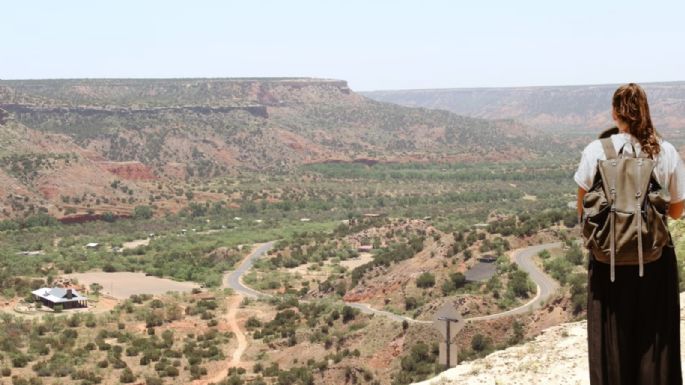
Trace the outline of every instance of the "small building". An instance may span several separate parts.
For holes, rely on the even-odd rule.
[[[44,251],[40,250],[36,251],[24,251],[16,253],[16,255],[27,256],[32,256],[43,255],[45,254]]]
[[[300,221],[303,222],[309,222],[312,220],[309,218],[301,218]]]
[[[88,299],[85,297],[80,295],[76,290],[69,288],[63,288],[55,287],[53,288],[41,288],[34,291],[32,293],[36,301],[40,301],[43,305],[53,309],[55,305],[62,305],[62,309],[83,308],[88,307]]]
[[[370,252],[373,248],[373,246],[371,245],[360,245],[357,249],[358,252]]]
[[[369,218],[376,218],[381,217],[382,214],[376,213],[367,213],[363,214],[363,216]]]
[[[99,248],[100,244],[98,243],[93,242],[85,245],[85,247],[91,249],[95,249]]]

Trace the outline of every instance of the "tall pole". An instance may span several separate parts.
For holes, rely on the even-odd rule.
[[[446,319],[446,332],[447,330],[446,337],[446,370],[450,368],[450,323],[451,323],[449,319]]]

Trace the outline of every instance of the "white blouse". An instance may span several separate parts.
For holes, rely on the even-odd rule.
[[[682,159],[674,146],[661,138],[660,142],[661,150],[656,157],[657,163],[654,170],[654,174],[657,181],[663,188],[668,190],[671,198],[669,202],[674,203],[685,200],[685,166]],[[595,175],[596,169],[597,161],[606,159],[601,142],[597,139],[588,144],[583,151],[579,165],[574,177],[577,184],[586,191],[590,189]],[[632,153],[632,149],[630,145],[625,143],[632,143],[635,147],[637,153],[640,154],[640,145],[638,140],[629,133],[619,133],[611,136],[612,141],[617,154],[623,146],[624,153]]]

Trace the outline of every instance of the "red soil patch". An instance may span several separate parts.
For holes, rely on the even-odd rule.
[[[157,179],[152,169],[143,163],[136,161],[132,161],[128,162],[100,162],[99,164],[108,171],[125,180],[153,180]]]

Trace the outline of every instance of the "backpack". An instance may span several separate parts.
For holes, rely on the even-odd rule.
[[[643,276],[644,264],[658,260],[665,246],[673,247],[671,238],[667,225],[667,216],[669,200],[654,176],[656,161],[642,152],[637,157],[634,146],[632,154],[626,156],[622,147],[617,155],[610,137],[600,138],[607,160],[598,160],[597,169],[592,186],[583,199],[582,233],[586,241],[585,245],[597,261],[610,264],[610,281],[615,282],[615,265],[639,265],[639,277]]]

